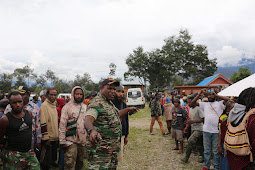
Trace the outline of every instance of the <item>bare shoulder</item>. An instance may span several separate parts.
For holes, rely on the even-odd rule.
[[[7,116],[6,115],[2,115],[4,116],[0,119],[0,127],[7,127],[9,125],[9,121]]]

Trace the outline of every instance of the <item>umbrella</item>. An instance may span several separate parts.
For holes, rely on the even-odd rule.
[[[220,92],[218,94],[222,96],[231,96],[238,97],[241,92],[245,89],[251,87],[255,87],[255,74],[253,74],[241,80],[228,87]]]

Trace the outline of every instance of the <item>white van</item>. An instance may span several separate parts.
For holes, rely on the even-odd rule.
[[[127,93],[127,97],[126,102],[127,100],[127,106],[131,106],[140,107],[144,108],[145,106],[145,97],[144,99],[143,93],[141,89],[142,88],[132,88],[128,89]]]
[[[58,96],[58,98],[66,98],[64,99],[70,98],[71,100],[71,94],[69,93],[60,93]]]

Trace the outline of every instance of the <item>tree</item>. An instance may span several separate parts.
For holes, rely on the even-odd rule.
[[[126,63],[128,67],[128,71],[124,73],[124,77],[126,81],[127,80],[133,77],[138,77],[141,83],[144,85],[148,78],[148,62],[149,60],[147,52],[144,52],[143,47],[139,46],[139,47],[133,50],[133,53],[130,53],[126,60]]]
[[[45,88],[47,80],[46,79],[44,74],[39,75],[36,79],[36,82],[37,86],[42,87],[40,88]]]
[[[69,81],[56,78],[54,82],[54,87],[57,88],[59,94],[60,93],[70,93],[73,87],[72,88],[73,81]]]
[[[3,74],[0,74],[0,86],[1,92],[7,92],[11,91],[12,87],[12,78],[13,78],[12,74],[5,73],[1,73]]]
[[[55,73],[49,69],[48,69],[45,74],[46,75],[44,75],[47,81],[50,80],[51,86],[53,86],[53,84],[56,79]]]
[[[74,87],[75,86],[79,86],[83,89],[89,90],[93,90],[93,83],[91,79],[91,77],[89,73],[84,73],[81,77],[79,74],[75,76],[75,78],[73,82]]]
[[[251,75],[251,70],[250,72],[249,67],[240,67],[238,73],[236,72],[234,72],[230,79],[233,83],[235,83]]]
[[[193,84],[196,84],[201,81],[206,77],[213,75],[214,73],[217,69],[217,64],[216,59],[209,60],[208,55],[207,47],[204,45],[195,45],[191,40],[192,37],[189,34],[188,30],[180,30],[179,34],[176,38],[176,36],[172,36],[165,40],[165,44],[162,48],[162,52],[166,59],[166,64],[170,67],[169,70],[175,73],[171,75],[176,75],[176,74],[180,76],[185,80],[189,79],[191,76],[193,79]]]
[[[191,36],[187,30],[180,30],[179,35],[177,36],[171,36],[163,41],[166,42],[161,49],[154,49],[149,52],[145,52],[142,47],[139,47],[132,52],[126,59],[126,63],[128,66],[128,71],[124,75],[125,78],[129,76],[133,76],[137,77],[142,78],[146,81],[148,80],[152,89],[155,88],[161,88],[170,87],[174,77],[178,76],[185,81],[192,79],[195,85],[206,77],[213,75],[217,68],[216,59],[208,60],[208,54],[206,46],[200,44],[196,45],[191,41]]]
[[[114,63],[110,63],[109,67],[110,69],[109,76],[115,76],[116,69],[116,65]]]
[[[32,69],[27,65],[22,68],[19,68],[15,69],[13,75],[16,79],[15,86],[15,88],[18,88],[20,86],[28,86],[29,88],[30,84],[30,80],[33,79],[34,79],[38,76],[34,73],[34,70]],[[25,80],[27,79],[27,84]]]
[[[176,86],[182,86],[184,84],[183,79],[179,76],[175,76],[173,79],[173,87]]]

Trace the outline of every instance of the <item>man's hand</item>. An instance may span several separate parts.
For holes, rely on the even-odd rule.
[[[128,110],[129,108],[128,114],[130,115],[134,114],[139,111],[136,107],[129,107]]]
[[[218,151],[221,156],[223,155],[223,153],[221,145],[218,145]]]
[[[186,121],[186,124],[193,124],[193,121],[189,119],[189,120]]]
[[[127,145],[128,141],[128,138],[125,137],[124,140],[124,145]]]
[[[93,129],[90,134],[90,139],[91,143],[96,144],[100,141],[98,140],[102,140],[102,137],[101,136],[97,131]]]
[[[41,143],[36,143],[35,148],[39,149],[40,151],[41,149]]]
[[[184,128],[183,133],[183,134],[187,134],[188,132],[188,128]]]

